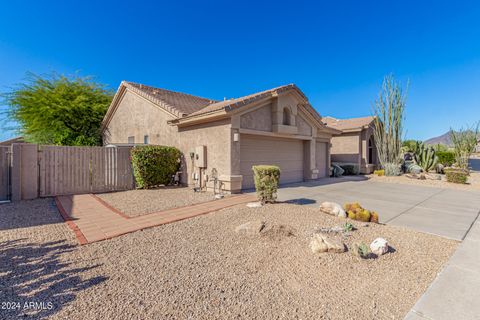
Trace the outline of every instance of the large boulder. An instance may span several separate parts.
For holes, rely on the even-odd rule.
[[[375,254],[378,256],[385,254],[387,251],[388,253],[388,241],[383,238],[376,238],[370,245],[370,250]]]
[[[322,202],[320,206],[320,210],[325,213],[336,216],[343,217],[347,217],[346,213],[342,206],[340,204],[332,202]]]

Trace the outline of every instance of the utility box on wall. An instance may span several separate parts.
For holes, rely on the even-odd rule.
[[[207,146],[197,146],[195,149],[195,166],[199,168],[206,168],[207,166],[206,147]]]

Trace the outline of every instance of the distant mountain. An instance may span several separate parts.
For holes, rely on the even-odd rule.
[[[450,133],[452,131],[449,131],[444,134],[436,137],[434,137],[424,141],[425,144],[430,145],[442,144],[444,145],[451,146],[452,144]]]
[[[450,136],[451,131],[449,131],[444,134],[436,137],[434,137],[424,141],[425,144],[428,145],[432,145],[441,144],[449,146],[453,146],[453,144],[451,138],[451,134]],[[480,134],[476,137],[479,137],[480,139]]]

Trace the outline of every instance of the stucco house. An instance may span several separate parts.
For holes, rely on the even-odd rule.
[[[328,127],[340,130],[339,134],[334,135],[331,141],[332,145],[331,150],[331,159],[332,163],[348,164],[352,164],[356,166],[359,173],[366,174],[372,173],[378,165],[377,153],[373,134],[374,118],[373,116],[357,118],[343,119],[338,119],[328,116],[322,119]]]
[[[330,142],[333,135],[341,132],[325,125],[320,115],[314,110],[301,90],[292,84],[279,87],[238,98],[219,101],[124,81],[120,85],[103,121],[104,144],[132,144],[139,143],[176,146],[184,155],[182,174],[182,183],[194,184],[200,175],[207,186],[211,187],[213,183],[211,177],[213,168],[227,192],[236,192],[254,187],[252,166],[260,164],[275,164],[281,167],[281,183],[299,182],[328,176],[330,165]],[[205,164],[197,164],[198,150],[205,156]]]

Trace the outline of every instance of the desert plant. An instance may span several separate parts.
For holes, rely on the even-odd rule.
[[[350,223],[346,222],[343,226],[343,232],[349,232],[354,230],[354,226]]]
[[[254,181],[257,195],[259,199],[262,203],[271,202],[275,202],[277,195],[278,186],[281,172],[279,166],[269,165],[259,165],[257,166],[253,166],[252,169],[254,173]]]
[[[356,214],[356,220],[358,220],[364,222],[369,222],[370,220],[370,215],[371,217],[370,211],[363,209],[364,210],[359,210]]]
[[[418,174],[422,172],[422,167],[415,163],[410,163],[406,169],[406,172],[409,173],[414,174]]]
[[[414,159],[417,164],[421,167],[424,172],[427,172],[435,168],[436,163],[437,165],[438,159],[436,156],[435,151],[432,147],[428,147],[426,146],[422,143],[417,143],[416,149],[414,153]]]
[[[360,257],[364,259],[368,259],[370,256],[371,252],[369,246],[363,243],[355,243],[352,248],[352,253],[355,255]]]
[[[455,163],[455,153],[451,151],[438,151],[437,150],[436,155],[438,159],[438,163],[441,164],[446,167],[451,166]]]
[[[344,208],[347,213],[348,218],[364,222],[373,222],[378,223],[378,219],[379,219],[378,215],[376,212],[367,210],[362,207],[359,203],[345,203]]]
[[[370,217],[370,222],[375,223],[379,223],[379,218],[378,213],[377,213],[373,211],[372,210]]]
[[[332,167],[332,171],[333,177],[339,177],[343,175],[345,171],[343,168],[335,164],[333,164]]]
[[[374,104],[374,127],[373,132],[379,160],[380,164],[385,170],[385,175],[400,175],[400,167],[402,160],[402,143],[401,139],[403,134],[404,111],[406,102],[406,94],[404,94],[399,83],[391,75],[385,77],[383,81],[382,88],[377,99]]]
[[[478,142],[479,121],[474,128],[461,129],[458,131],[451,130],[450,134],[454,149],[456,163],[460,169],[468,170],[468,162],[470,157],[475,150],[475,148]]]
[[[406,140],[402,142],[402,151],[405,153],[410,152],[414,152],[416,146],[419,141],[415,140]]]
[[[449,182],[461,184],[466,184],[467,182],[468,176],[468,172],[464,170],[460,169],[444,169],[447,181]]]
[[[161,185],[166,185],[170,183],[172,177],[179,169],[181,161],[181,152],[177,149],[173,147],[163,146],[139,146],[132,148],[131,153],[132,165],[136,182],[137,188],[141,188],[146,189]]]
[[[384,176],[385,174],[385,170],[383,169],[379,169],[381,170],[374,170],[374,175],[380,176]]]

